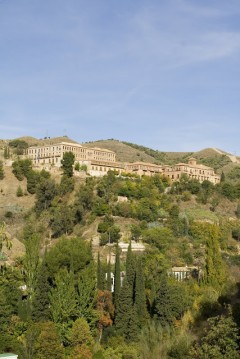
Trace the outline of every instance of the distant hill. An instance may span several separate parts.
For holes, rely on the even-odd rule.
[[[78,143],[67,136],[63,136],[50,138],[51,137],[46,137],[42,139],[37,139],[33,137],[27,136],[25,137],[21,137],[16,139],[21,140],[26,142],[30,145],[28,146],[39,145],[48,145],[57,143],[61,142],[65,142]]]

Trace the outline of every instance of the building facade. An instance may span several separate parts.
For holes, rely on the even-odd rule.
[[[111,150],[93,147],[93,148],[88,147],[75,143],[62,142],[56,144],[41,146],[32,146],[28,148],[28,158],[32,160],[34,166],[49,168],[50,166],[61,167],[61,161],[65,152],[72,152],[75,156],[75,163],[79,163],[81,165],[86,165],[88,175],[97,177],[104,176],[109,171],[114,171],[120,175],[124,172],[141,176],[145,175],[150,176],[157,174],[165,176],[171,181],[179,181],[183,174],[192,179],[196,179],[200,182],[207,180],[215,184],[220,183],[220,176],[216,174],[212,168],[201,164],[197,164],[196,159],[192,158],[189,159],[188,163],[179,163],[173,166],[165,165],[158,165],[150,163],[141,162],[127,163],[116,162],[116,154]]]
[[[197,179],[200,183],[204,181],[204,180],[208,180],[214,184],[216,184],[220,182],[220,175],[219,175],[215,173],[213,168],[201,164],[197,164],[197,162],[195,158],[190,158],[187,163],[179,163],[175,165],[171,166],[166,165],[162,167],[163,171],[163,174],[172,181],[179,181],[182,175],[184,174],[191,179]]]
[[[30,146],[28,149],[28,158],[30,158],[35,166],[50,165],[61,167],[61,161],[65,152],[70,152],[74,153],[76,162],[93,161],[102,161],[110,163],[115,163],[115,152],[111,151],[107,149],[96,148],[92,148],[86,147],[76,143],[61,142],[61,143],[49,145],[39,146]]]
[[[143,175],[147,175],[149,176],[162,173],[162,167],[163,166],[150,163],[140,162],[136,162],[132,163],[126,163],[125,166],[125,171],[130,173],[134,173],[141,176]]]

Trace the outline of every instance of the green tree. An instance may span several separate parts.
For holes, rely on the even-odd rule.
[[[133,296],[134,289],[135,287],[136,269],[136,262],[135,257],[132,252],[131,241],[130,242],[128,248],[126,260],[126,279],[128,282],[132,291],[132,298]]]
[[[185,311],[189,309],[192,303],[192,298],[185,284],[186,283],[181,283],[169,278],[166,273],[162,273],[160,277],[159,285],[153,305],[153,313],[155,318],[160,322],[161,326],[165,328],[173,325],[175,321],[181,319]]]
[[[141,225],[137,225],[133,224],[132,226],[131,224],[131,235],[133,240],[138,241],[141,235],[142,231],[141,227],[139,226]]]
[[[53,281],[57,275],[60,269],[64,268],[68,271],[72,270],[75,274],[81,273],[81,271],[91,265],[93,261],[90,244],[82,239],[77,237],[78,238],[63,238],[58,241],[55,246],[48,251],[46,255],[46,261],[49,272],[50,277]]]
[[[49,279],[49,275],[45,260],[43,260],[43,261],[40,268],[38,272],[38,275],[36,281],[36,287],[35,294],[33,298],[32,309],[32,316],[33,320],[38,322],[41,321],[46,321],[50,320],[50,309],[49,294],[50,288]]]
[[[34,344],[34,355],[33,357],[37,359],[44,359],[48,358],[55,359],[63,359],[64,357],[64,350],[60,342],[54,323],[53,323],[49,321],[48,322],[38,323],[33,325],[37,328],[35,330],[38,334]]]
[[[37,183],[39,182],[41,176],[36,172],[32,170],[29,170],[27,176],[27,191],[31,194],[35,194],[36,190]]]
[[[85,268],[80,272],[77,285],[76,304],[77,316],[86,319],[88,323],[92,326],[96,322],[97,318],[96,312],[94,308],[96,303],[96,281],[95,264],[93,263]]]
[[[31,302],[32,301],[36,286],[38,270],[40,262],[39,260],[40,258],[40,238],[39,234],[36,234],[34,229],[30,226],[29,227],[25,227],[24,240],[24,241],[26,252],[23,262],[25,271],[25,279],[28,290],[28,298]]]
[[[52,201],[56,195],[57,194],[57,190],[56,183],[51,179],[41,178],[36,188],[36,199],[35,208],[38,213],[42,212],[44,210],[48,209],[51,205]]]
[[[171,332],[169,328],[163,328],[158,321],[149,320],[141,331],[139,341],[140,358],[145,359],[157,359],[161,358],[164,359],[168,358],[167,353],[170,347],[171,343]]]
[[[53,236],[55,237],[59,237],[63,234],[70,234],[73,230],[75,220],[74,215],[74,213],[72,207],[68,206],[66,204],[64,205],[58,206],[54,208],[52,217],[50,221],[50,225],[53,232]]]
[[[78,318],[73,324],[72,328],[70,330],[69,334],[69,338],[70,346],[73,347],[85,345],[89,347],[91,347],[92,346],[94,342],[93,337],[91,333],[90,328],[85,318]]]
[[[122,287],[121,288],[120,295],[120,299],[117,306],[116,310],[115,325],[117,330],[120,335],[127,335],[129,327],[129,322],[133,313],[132,308],[133,306],[132,289],[127,280],[125,279]]]
[[[10,157],[10,151],[8,146],[5,146],[4,149],[4,159],[9,159]]]
[[[111,272],[111,263],[109,259],[107,266],[107,276],[106,285],[106,289],[109,291],[111,291],[112,287],[112,283]]]
[[[174,319],[171,302],[172,298],[171,299],[171,294],[167,279],[167,275],[166,274],[162,274],[160,280],[159,291],[158,289],[157,294],[154,305],[154,317],[157,318],[161,326],[165,327],[172,324]]]
[[[217,290],[221,290],[224,283],[225,277],[225,270],[223,262],[221,255],[219,243],[219,227],[215,225],[211,224],[205,224],[207,232],[206,243],[206,258],[204,278],[205,283],[210,285],[217,289]]]
[[[61,161],[63,171],[64,175],[68,177],[72,177],[73,175],[73,167],[75,158],[75,154],[74,156],[73,152],[65,152]]]
[[[1,160],[0,162],[0,180],[3,180],[4,176],[3,162]]]
[[[128,322],[128,325],[126,329],[125,336],[126,340],[132,342],[138,342],[139,330],[139,321],[136,305],[131,306],[130,315]]]
[[[208,328],[205,330],[205,334],[202,338],[200,343],[195,345],[195,346],[191,353],[192,357],[200,359],[239,359],[238,340],[239,340],[238,331],[236,324],[233,320],[232,316],[230,313],[226,316],[218,316],[208,319]]]
[[[22,197],[23,195],[23,191],[21,187],[22,186],[18,186],[16,193],[17,198],[18,197]]]
[[[76,294],[74,284],[74,280],[73,273],[69,272],[65,269],[61,269],[56,277],[55,283],[55,287],[51,289],[49,296],[50,302],[50,306],[51,314],[52,318],[58,329],[62,341],[66,343],[67,337],[67,333],[71,323],[76,317]]]
[[[138,320],[138,324],[140,328],[142,327],[145,322],[147,318],[146,298],[145,289],[145,282],[143,273],[141,257],[140,257],[137,262],[136,271],[136,275],[135,296],[135,308]]]
[[[26,152],[25,151],[28,147],[28,143],[26,141],[18,139],[14,140],[13,140],[9,142],[9,146],[15,148],[15,153],[18,155],[22,155]]]
[[[116,250],[115,264],[114,275],[114,293],[113,297],[114,299],[114,303],[116,310],[117,311],[120,298],[121,283],[120,270],[120,250],[118,245],[117,243]]]
[[[220,182],[224,182],[225,180],[225,175],[223,171],[221,173]]]
[[[6,228],[6,223],[4,222],[0,222],[0,252],[1,254],[2,250],[4,243],[8,249],[11,249],[12,245],[12,242]]]
[[[31,172],[32,168],[32,163],[30,159],[26,159],[22,160],[18,159],[17,161],[14,161],[12,165],[13,169],[12,171],[13,173],[19,181],[21,181],[25,178],[23,177],[27,177],[30,170]]]
[[[59,187],[59,195],[63,196],[67,194],[67,193],[71,193],[74,189],[74,178],[69,177],[65,175],[64,174],[61,178],[61,181]]]
[[[104,272],[102,266],[102,264],[100,258],[100,254],[98,251],[97,271],[97,288],[100,290],[104,290],[105,279]]]

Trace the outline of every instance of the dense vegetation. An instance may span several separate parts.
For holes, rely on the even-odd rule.
[[[18,160],[13,163],[13,172],[19,182],[18,196],[22,196],[20,182],[27,178],[27,191],[35,196],[35,206],[26,216],[19,238],[25,246],[26,252],[10,267],[1,262],[0,283],[0,352],[16,352],[20,358],[42,358],[149,359],[166,358],[177,359],[203,358],[208,359],[239,358],[240,302],[239,284],[240,194],[240,184],[237,180],[233,183],[222,177],[222,182],[216,186],[207,181],[200,183],[183,176],[179,182],[171,184],[165,177],[119,176],[112,171],[102,178],[88,178],[81,182],[72,177],[72,166],[74,159],[68,152],[62,163],[63,174],[58,182],[46,171],[36,172],[29,160]],[[179,282],[170,273],[173,266],[193,267],[196,275]],[[8,220],[6,215],[0,225],[0,250],[6,245],[10,248],[11,243],[4,220]],[[91,236],[84,240],[84,231],[95,224],[100,244],[93,243]],[[134,242],[144,242],[145,252],[135,253],[132,247]],[[236,212],[231,218],[222,210],[224,206],[231,206]],[[126,256],[121,252],[119,240],[129,243]],[[115,265],[107,261],[109,254],[115,257]],[[115,282],[112,293],[112,279],[113,273]],[[120,226],[122,220],[125,226]]]

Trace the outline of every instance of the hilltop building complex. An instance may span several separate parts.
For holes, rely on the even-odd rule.
[[[115,152],[105,149],[93,147],[93,148],[74,143],[62,142],[61,143],[41,146],[32,146],[28,148],[28,158],[32,160],[34,166],[48,168],[53,166],[56,167],[61,167],[61,161],[65,152],[73,152],[75,156],[75,162],[85,166],[89,175],[94,176],[102,176],[111,170],[120,173],[134,173],[141,176],[146,175],[150,176],[156,174],[162,175],[168,178],[172,181],[179,181],[182,174],[186,174],[190,179],[196,179],[200,182],[207,180],[215,184],[220,183],[220,176],[216,174],[212,168],[201,164],[197,164],[196,159],[190,158],[187,163],[179,163],[173,166],[167,165],[158,165],[150,163],[141,162],[127,163],[117,162]]]

